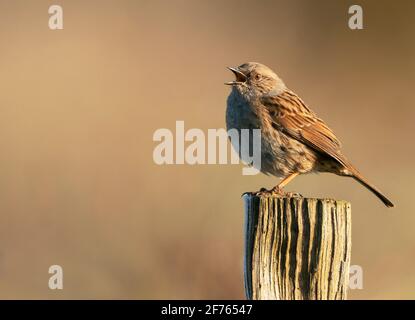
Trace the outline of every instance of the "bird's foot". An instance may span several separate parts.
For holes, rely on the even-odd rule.
[[[304,197],[299,193],[291,192],[287,192],[285,191],[281,188],[277,186],[269,190],[265,188],[261,188],[259,191],[253,192],[246,192],[241,196],[247,195],[251,195],[260,197],[263,196],[270,196],[289,197]]]
[[[245,192],[242,194],[242,197],[246,195],[256,196],[269,195],[271,194],[271,190],[268,190],[264,188],[261,188],[259,191]]]
[[[293,192],[289,192],[285,191],[280,187],[279,186],[275,186],[275,187],[271,189],[271,194],[274,195],[285,197],[304,197],[299,193]]]
[[[273,189],[269,190],[265,188],[261,188],[259,191],[255,192],[256,197],[257,196],[272,195],[272,190]]]
[[[276,186],[269,191],[274,195],[283,196],[287,195],[286,194],[286,193],[282,188],[277,185],[278,186]]]
[[[258,191],[249,192],[245,192],[242,194],[242,198],[244,195],[259,196],[269,196],[273,194],[272,191],[273,190],[267,190],[266,188],[262,188]]]

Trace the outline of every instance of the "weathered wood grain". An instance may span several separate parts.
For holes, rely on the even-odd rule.
[[[244,197],[245,205],[245,260],[244,264],[245,284],[245,291],[248,299],[306,300],[346,299],[349,279],[349,272],[351,249],[351,207],[349,202],[327,199],[314,199],[298,197],[258,196],[247,193]]]

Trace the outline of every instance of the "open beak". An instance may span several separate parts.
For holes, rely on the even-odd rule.
[[[225,84],[228,85],[235,85],[239,84],[244,83],[247,79],[246,75],[240,71],[238,67],[228,67],[228,69],[234,73],[236,79],[235,80],[235,81],[226,82]]]

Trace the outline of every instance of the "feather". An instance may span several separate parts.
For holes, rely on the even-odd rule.
[[[299,97],[291,91],[288,90],[278,95],[265,96],[261,100],[261,102],[269,112],[273,125],[291,137],[305,144],[312,149],[328,156],[334,159],[344,166],[349,168],[350,164],[340,151],[341,144],[331,129],[321,119],[317,117],[315,113],[309,109]]]

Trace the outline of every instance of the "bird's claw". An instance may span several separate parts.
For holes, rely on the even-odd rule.
[[[247,192],[242,195],[243,196],[247,194],[249,195],[258,196],[269,196],[288,197],[303,197],[300,193],[292,192],[287,192],[282,189],[282,188],[275,187],[267,191],[267,189],[266,188],[262,188],[258,191],[254,192]]]
[[[303,197],[300,193],[292,192],[287,192],[285,191],[281,188],[277,186],[269,190],[265,188],[261,188],[259,191],[251,192],[246,192],[242,194],[242,198],[244,195],[259,196],[257,197],[265,196],[269,196],[288,197]]]

